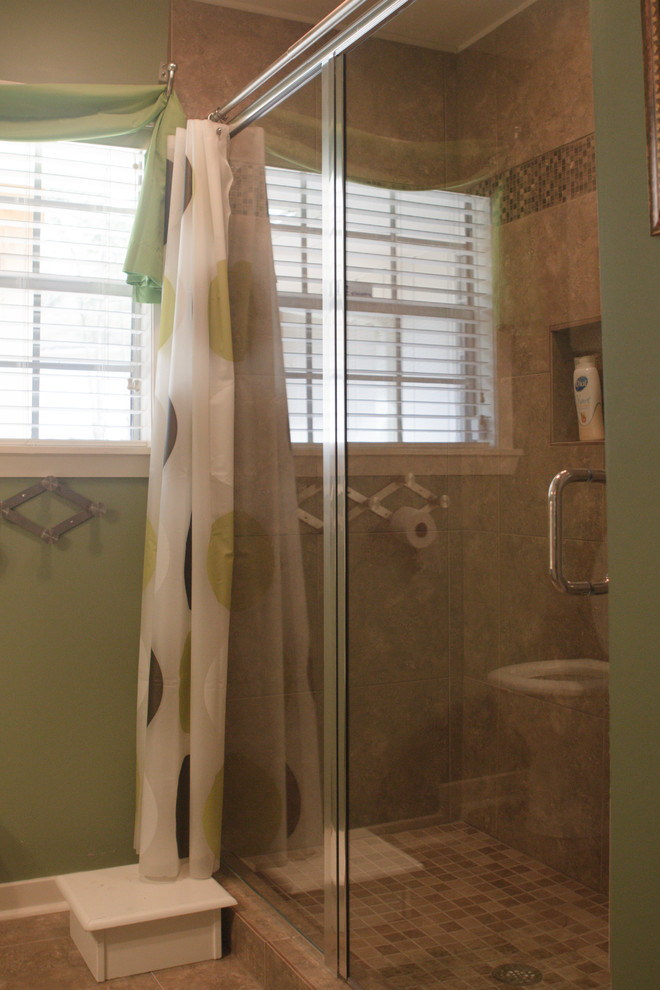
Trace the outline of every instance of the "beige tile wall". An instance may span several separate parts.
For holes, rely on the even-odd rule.
[[[514,474],[486,480],[460,479],[463,521],[464,667],[462,769],[451,769],[464,780],[462,818],[591,886],[605,887],[607,872],[607,712],[574,710],[560,704],[497,690],[487,682],[488,673],[499,666],[536,660],[585,657],[606,660],[607,600],[561,596],[549,583],[546,498],[549,481],[562,467],[604,467],[603,445],[552,446],[549,326],[598,318],[599,296],[596,199],[593,191],[497,227],[497,318],[500,386],[512,396],[513,445],[523,451]],[[466,159],[466,178],[479,166],[497,173],[589,134],[594,129],[587,0],[540,0],[458,58],[461,137],[472,140],[472,159]],[[572,578],[602,575],[605,532],[604,488],[574,485],[565,499],[567,571]]]
[[[227,102],[298,39],[306,28],[297,22],[252,14],[194,0],[171,0],[171,58],[177,65],[175,88],[187,116],[191,118],[204,118],[213,110]]]

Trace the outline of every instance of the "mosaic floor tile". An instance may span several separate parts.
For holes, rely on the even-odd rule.
[[[506,964],[532,967],[542,972],[543,980],[538,985],[560,990],[611,990],[608,966],[608,898],[461,822],[442,825],[374,835],[374,853],[370,854],[364,829],[349,866],[359,879],[351,885],[350,902],[351,935],[350,978],[364,990],[496,990],[507,985],[492,977],[493,969]],[[300,866],[294,863],[296,883],[277,884],[278,893],[301,908],[320,935],[323,918],[323,894],[320,885],[299,884]],[[396,875],[388,877],[384,844],[389,845]],[[302,885],[305,893],[295,896]]]

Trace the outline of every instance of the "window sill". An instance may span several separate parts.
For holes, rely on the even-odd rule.
[[[148,444],[100,444],[16,441],[0,443],[0,477],[35,478],[51,475],[66,477],[148,477],[150,449]],[[407,473],[419,475],[509,475],[514,473],[522,450],[474,444],[457,445],[421,444],[350,444],[350,475],[389,476]],[[322,477],[322,444],[293,444],[296,474],[301,477]]]
[[[522,450],[500,447],[491,447],[485,444],[382,444],[354,443],[349,446],[349,470],[351,476],[389,476],[407,473],[418,475],[510,475],[514,473]],[[296,475],[303,477],[322,477],[322,444],[293,444]]]
[[[101,444],[80,442],[75,443],[40,441],[5,441],[0,444],[0,477],[27,478],[38,478],[51,475],[69,478],[78,477],[148,477],[150,449],[148,444],[140,443],[133,444],[123,443]]]

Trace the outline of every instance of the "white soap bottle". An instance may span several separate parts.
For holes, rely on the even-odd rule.
[[[596,365],[596,355],[588,355],[574,358],[575,368],[573,378],[574,394],[578,419],[579,433],[580,440],[600,440],[604,438],[604,431],[602,393],[599,375]]]

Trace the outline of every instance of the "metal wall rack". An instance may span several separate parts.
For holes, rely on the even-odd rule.
[[[94,502],[73,490],[53,476],[49,476],[7,499],[0,501],[0,513],[5,520],[37,536],[49,545],[57,542],[61,536],[90,519],[105,514],[106,508],[102,502]],[[78,512],[52,527],[46,527],[28,518],[17,511],[17,506],[21,506],[46,492],[51,492],[63,500],[79,508]]]
[[[444,495],[440,497],[417,483],[413,474],[408,474],[394,480],[372,496],[366,496],[352,487],[347,487],[347,499],[355,505],[348,513],[349,522],[368,510],[383,519],[388,520],[392,517],[393,511],[382,504],[386,498],[404,486],[424,500],[424,505],[420,507],[423,511],[431,512],[438,505],[444,508],[448,508],[448,497]],[[308,525],[319,531],[323,529],[323,521],[301,507],[303,503],[309,500],[322,491],[322,483],[313,483],[300,492],[298,499],[299,503],[298,517]]]

